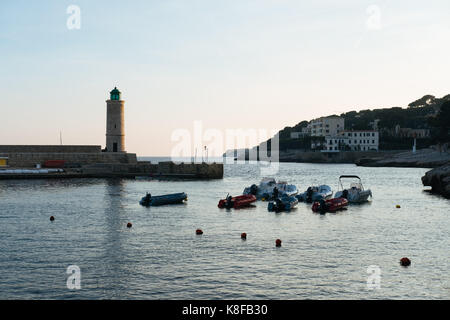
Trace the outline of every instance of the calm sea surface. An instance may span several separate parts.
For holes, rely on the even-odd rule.
[[[218,200],[229,194],[239,195],[247,185],[258,182],[262,177],[257,164],[226,165],[224,180],[175,182],[142,180],[106,179],[0,181],[0,299],[380,299],[450,299],[450,201],[425,192],[420,179],[427,170],[414,168],[365,168],[345,164],[339,165],[282,163],[275,177],[296,184],[302,191],[312,184],[328,184],[336,191],[339,174],[358,174],[366,187],[372,189],[374,197],[370,204],[351,206],[347,211],[323,215],[314,214],[308,205],[300,203],[295,211],[278,214],[267,212],[267,202],[259,202],[252,208],[228,211],[217,208]],[[144,208],[137,202],[148,191],[154,195],[185,191],[190,199],[184,205]],[[78,265],[81,271],[81,290],[69,290],[66,285],[68,265]],[[377,265],[381,271],[380,289],[367,290],[367,267]],[[405,256],[411,258],[412,264],[409,268],[399,267],[399,259]],[[277,237],[283,240],[282,248],[274,247]],[[204,229],[202,237],[195,234],[196,228]],[[248,234],[246,242],[240,239],[242,231]],[[126,223],[131,221],[134,227],[127,229]],[[54,222],[48,221],[52,214],[56,218]]]

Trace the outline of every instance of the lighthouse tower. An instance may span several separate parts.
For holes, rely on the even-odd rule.
[[[124,119],[124,102],[121,98],[121,92],[115,87],[110,93],[110,99],[106,101],[107,105],[106,135],[106,152],[125,152],[125,142]]]

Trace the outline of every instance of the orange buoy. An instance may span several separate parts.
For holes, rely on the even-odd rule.
[[[132,227],[132,223],[128,222],[127,224],[127,228],[131,228]]]
[[[50,221],[54,221],[55,220],[54,216],[51,216],[50,219]]]
[[[197,229],[196,232],[197,235],[202,235],[203,233],[204,232],[200,229]]]
[[[404,257],[400,259],[400,264],[401,266],[405,266],[406,267],[410,265],[411,263],[410,259],[406,257]]]
[[[280,247],[282,242],[280,239],[276,239],[276,241],[275,242],[277,247]]]
[[[247,234],[244,232],[245,233],[241,233],[241,239],[246,239],[247,238]]]

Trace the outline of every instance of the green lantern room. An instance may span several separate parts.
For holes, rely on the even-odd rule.
[[[121,98],[121,92],[115,87],[110,93],[110,100],[120,100]]]

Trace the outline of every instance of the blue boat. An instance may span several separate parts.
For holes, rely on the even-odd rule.
[[[295,207],[298,203],[297,197],[293,196],[284,195],[280,198],[278,198],[274,201],[270,201],[268,205],[268,211],[270,212],[274,212],[289,211]]]
[[[144,206],[157,206],[171,204],[176,204],[183,203],[183,201],[187,201],[187,194],[183,192],[182,193],[168,194],[167,195],[153,196],[149,193],[148,193],[141,199],[139,203]]]

